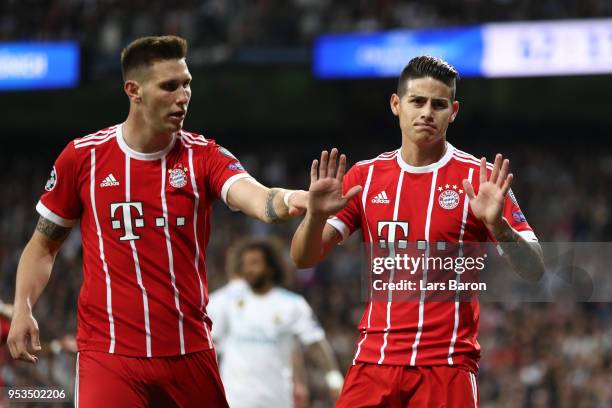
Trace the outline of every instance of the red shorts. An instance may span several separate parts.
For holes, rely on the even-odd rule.
[[[465,408],[480,407],[475,375],[467,370],[445,366],[419,367],[384,365],[358,363],[348,369],[341,395],[335,408],[372,408],[376,407],[395,408],[415,407],[440,408]]]
[[[84,408],[97,407],[196,407],[227,408],[228,406],[219,373],[214,350],[206,350],[181,356],[150,358],[128,357],[103,352],[89,351],[79,352],[77,359],[77,368],[75,390],[75,406]]]

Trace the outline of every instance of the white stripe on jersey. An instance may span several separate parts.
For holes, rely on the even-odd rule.
[[[116,129],[116,125],[99,131],[74,140],[74,143],[77,144],[83,142],[104,138],[108,134]]]
[[[377,364],[382,364],[385,357],[384,349],[385,350],[387,344],[387,340],[391,326],[391,314],[392,298],[393,292],[389,289],[388,293],[387,310],[386,318],[387,322],[386,328],[384,330],[383,343],[380,349],[380,357]],[[401,169],[398,179],[393,216],[393,221],[397,221],[402,189],[403,178],[405,173],[403,169]],[[389,258],[395,258],[395,242],[389,242]],[[391,271],[389,280],[391,285],[394,279],[395,267]]]
[[[478,396],[477,398],[478,393],[477,388],[477,384],[475,376],[472,372],[468,372],[469,377],[472,388],[472,391],[474,403],[474,408],[478,408]]]
[[[465,159],[470,159],[475,161],[478,163],[480,163],[481,158],[477,158],[477,157],[471,154],[464,151],[459,150],[455,148],[454,151],[455,156],[458,156]],[[490,164],[492,167],[492,163],[487,162],[488,167]]]
[[[76,360],[75,377],[75,381],[74,398],[75,408],[78,408],[79,404],[79,360],[80,352],[77,352]]]
[[[114,130],[114,128],[112,127],[105,130],[100,131],[74,140],[74,143],[77,144],[89,141],[96,140],[100,140],[105,138],[110,132]]]
[[[374,168],[374,164],[371,164],[368,169],[368,173],[362,194],[362,205],[364,213],[364,219],[366,219],[366,227],[368,232],[370,249],[370,259],[373,254],[371,245],[373,245],[372,240],[372,235],[369,226],[367,222],[367,217],[365,217],[366,211],[367,197],[369,190]],[[367,338],[367,331],[370,327],[371,321],[371,315],[373,303],[372,300],[373,293],[373,288],[370,288],[370,295],[368,317],[366,330],[363,339],[358,343],[356,353],[353,360],[352,364],[355,365],[357,359],[360,353],[362,344],[364,343]]]
[[[449,365],[454,365],[452,356],[454,351],[459,323],[459,315],[460,301],[459,303],[460,290],[457,289],[455,298],[454,313],[454,325],[448,355],[448,361]],[[459,257],[463,257],[463,240],[468,213],[469,200],[466,194],[464,197],[464,204],[463,208],[462,219],[459,236]],[[471,183],[472,181],[474,169],[469,167],[468,176],[467,180]],[[457,273],[455,279],[460,283],[461,274]]]
[[[75,143],[75,149],[82,148],[82,147],[99,145],[105,143],[115,137],[115,131],[113,128],[113,130],[103,137],[102,139],[98,140],[87,141],[80,143],[79,144],[76,140]]]
[[[456,156],[453,156],[454,159],[465,163],[468,163],[480,166],[480,161],[476,159],[467,158],[460,156],[454,155]],[[487,162],[486,165],[487,169],[492,170],[494,166],[491,163]]]
[[[422,332],[424,317],[424,305],[425,291],[421,291],[421,294],[419,304],[419,317],[417,333],[412,348],[412,354],[410,362],[410,366],[414,366],[416,362],[417,350]],[[429,244],[430,240],[430,235],[431,215],[433,207],[434,197],[438,172],[436,168],[433,173],[432,177],[429,201],[428,205],[425,229],[425,239]],[[429,245],[427,245],[425,251],[425,263],[423,269],[423,285],[427,285],[427,274],[428,270],[427,265],[427,260],[429,256]]]
[[[202,136],[194,136],[186,132],[182,131],[181,130],[180,134],[183,141],[189,144],[194,144],[203,146],[207,146],[208,145],[208,141]]]
[[[163,213],[164,218],[166,221],[164,228],[164,233],[165,233],[169,264],[169,270],[171,277],[171,282],[174,292],[175,306],[179,315],[179,334],[181,355],[185,355],[185,348],[183,326],[183,313],[181,310],[179,300],[179,292],[176,283],[176,278],[174,272],[174,267],[172,247],[168,224],[168,212],[165,193],[166,171],[166,159],[164,155],[161,160],[162,164],[161,169],[161,197]]]
[[[200,303],[200,309],[203,313],[202,320],[204,330],[208,340],[209,345],[212,349],[212,342],[205,319],[206,319],[206,315],[204,312],[204,291],[199,269],[200,250],[199,245],[199,241],[197,235],[197,224],[199,204],[199,194],[195,177],[195,173],[193,163],[193,151],[190,147],[188,150],[188,159],[190,176],[194,197],[193,227],[194,234],[195,250],[194,264],[199,283],[201,300]]]
[[[134,261],[137,283],[141,290],[143,303],[145,328],[147,357],[152,357],[151,344],[151,335],[149,315],[148,295],[146,289],[143,284],[141,271],[135,240],[130,240],[130,244]],[[131,193],[130,189],[131,175],[130,171],[131,161],[129,156],[125,154],[125,186],[126,184],[125,198],[126,202],[131,202]]]
[[[44,218],[60,226],[70,228],[74,226],[79,221],[76,219],[72,220],[66,219],[56,214],[49,209],[40,201],[36,205],[37,212]]]
[[[361,165],[370,164],[376,161],[381,160],[389,160],[394,159],[399,151],[400,150],[396,150],[391,152],[383,153],[375,158],[367,160],[360,161],[356,163],[356,165],[361,166]]]
[[[90,166],[90,197],[92,209],[96,226],[97,233],[99,241],[99,245],[100,257],[105,275],[106,290],[107,310],[109,325],[110,340],[109,353],[114,353],[115,347],[115,339],[114,320],[112,310],[112,295],[111,280],[107,264],[105,258],[104,247],[100,225],[97,213],[95,195],[95,170],[96,164],[95,149],[91,149],[90,152],[91,159]]]

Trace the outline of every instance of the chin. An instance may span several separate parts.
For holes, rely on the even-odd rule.
[[[442,135],[434,133],[428,132],[415,132],[413,135],[412,139],[414,143],[419,144],[431,144],[439,142],[439,141],[445,139]]]
[[[181,130],[183,126],[182,122],[179,124],[169,124],[167,127],[167,131],[172,132],[176,132]]]

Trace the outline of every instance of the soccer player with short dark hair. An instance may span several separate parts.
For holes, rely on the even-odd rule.
[[[210,334],[211,322],[206,311],[208,295],[205,265],[206,247],[211,230],[211,203],[219,197],[231,208],[268,223],[286,220],[303,212],[307,201],[307,193],[264,187],[249,176],[236,157],[213,140],[182,130],[191,95],[191,76],[186,62],[187,42],[177,36],[142,37],[126,47],[121,56],[124,90],[131,103],[126,121],[70,142],[59,156],[37,207],[40,216],[36,230],[25,248],[18,267],[14,313],[8,344],[13,358],[36,362],[35,352],[40,350],[38,325],[31,311],[48,280],[55,257],[72,226],[80,221],[83,246],[83,281],[78,304],[78,349],[75,397],[77,406],[131,407],[158,406],[192,406],[227,407]]]
[[[292,244],[292,256],[298,267],[309,267],[318,263],[337,245],[360,227],[363,242],[373,246],[421,244],[424,248],[442,242],[459,244],[492,241],[500,245],[506,258],[520,275],[528,279],[539,279],[543,271],[542,251],[535,236],[510,189],[513,175],[509,173],[509,161],[498,154],[492,165],[452,146],[446,139],[447,128],[456,118],[459,108],[455,95],[457,72],[450,64],[438,58],[422,55],[411,60],[400,75],[397,91],[390,98],[391,112],[399,118],[402,140],[401,148],[355,164],[345,176],[346,158],[341,155],[337,170],[338,151],[323,152],[319,162],[312,163],[309,201],[305,218],[295,233]],[[341,408],[380,407],[478,407],[479,401],[476,380],[480,350],[477,340],[479,306],[477,301],[427,302],[423,296],[413,301],[394,301],[390,288],[383,299],[371,297],[359,324],[360,334],[353,363],[346,375],[344,388],[336,406]],[[427,279],[426,268],[422,269],[423,280]]]

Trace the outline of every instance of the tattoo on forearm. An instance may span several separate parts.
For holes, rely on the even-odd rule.
[[[276,188],[271,188],[266,198],[265,215],[270,221],[275,223],[283,220],[280,217],[277,213],[274,207],[274,201],[275,197],[279,194],[280,190]]]
[[[524,278],[531,280],[539,279],[544,270],[543,258],[540,247],[538,243],[525,241],[515,229],[509,229],[495,237],[504,252],[504,256],[518,274]]]
[[[324,239],[334,239],[341,236],[340,232],[334,227],[327,229],[328,232],[326,237],[324,234]],[[324,232],[326,231],[325,229]]]
[[[506,242],[517,243],[522,241],[519,233],[513,229],[510,228],[495,238],[500,242]]]
[[[37,232],[38,231],[47,237],[51,240],[56,241],[63,241],[69,234],[71,229],[64,227],[58,225],[52,222],[41,216],[38,221],[36,228]]]

